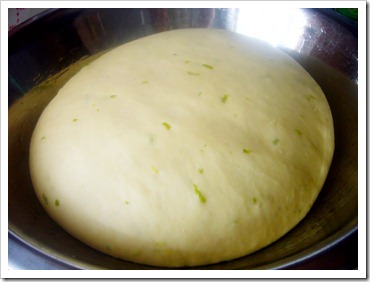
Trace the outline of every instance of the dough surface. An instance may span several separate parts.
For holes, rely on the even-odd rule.
[[[30,171],[36,194],[48,214],[68,232],[83,242],[109,255],[138,263],[171,267],[204,265],[237,258],[251,253],[277,240],[297,224],[307,213],[317,197],[327,176],[334,150],[334,133],[331,112],[323,92],[309,74],[289,56],[263,42],[223,30],[203,29],[185,29],[161,33],[136,40],[116,48],[91,63],[68,81],[42,113],[32,136],[30,151]]]

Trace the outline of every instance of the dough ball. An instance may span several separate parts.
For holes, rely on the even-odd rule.
[[[185,29],[155,34],[115,48],[94,61],[69,80],[43,112],[33,133],[30,150],[30,169],[35,191],[41,203],[50,216],[68,232],[86,244],[111,256],[139,263],[165,267],[199,266],[237,258],[259,250],[281,237],[304,218],[320,192],[330,167],[334,149],[333,121],[326,98],[318,85],[302,67],[286,54],[261,41],[223,30],[209,29]]]

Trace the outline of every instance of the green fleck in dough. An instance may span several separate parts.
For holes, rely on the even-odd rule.
[[[116,98],[117,95],[110,95],[111,100],[112,99]]]
[[[306,100],[309,101],[316,100],[316,98],[312,95],[310,95],[306,97]]]
[[[76,122],[79,120],[76,118],[75,118],[71,121]]]
[[[199,171],[198,172],[201,174],[203,174],[204,170],[201,168],[197,170]]]
[[[149,143],[152,145],[156,144],[155,143],[155,139],[154,135],[151,135],[150,133],[149,138]]]
[[[245,149],[243,149],[243,153],[248,154],[252,153],[251,152],[251,150]]]
[[[144,84],[148,84],[150,82],[148,80],[144,80],[140,83]]]
[[[222,103],[226,103],[229,97],[229,95],[224,95],[221,99]]]
[[[189,60],[185,60],[185,63],[188,64],[191,62]]]
[[[46,137],[44,136],[40,139],[42,140],[46,140]]]
[[[316,153],[318,150],[318,149],[316,145],[312,143],[311,142],[311,147]]]
[[[188,75],[197,76],[201,74],[199,73],[189,71],[187,71],[187,72]]]
[[[129,205],[130,204],[129,201],[126,200],[124,203],[126,204],[124,205]]]
[[[203,195],[198,188],[196,184],[193,185],[195,193],[197,194],[199,199],[201,203],[205,203],[206,201],[206,199]]]
[[[253,203],[256,204],[257,202],[257,200],[254,196],[253,201]]]
[[[100,111],[99,108],[96,108],[96,104],[92,104],[92,107],[97,109],[95,109],[97,113],[98,112]],[[117,96],[115,95],[111,95],[110,97],[111,99],[115,98],[111,96]]]
[[[298,129],[294,129],[294,131],[295,131],[297,135],[302,136],[302,131]]]
[[[207,146],[207,144],[204,144],[202,149],[200,150],[202,154],[204,151],[204,150]]]
[[[159,171],[158,170],[155,166],[151,166],[151,169],[154,173],[158,174]]]
[[[271,142],[275,145],[277,145],[279,143],[279,139],[276,138]]]
[[[56,207],[59,207],[60,204],[58,199],[56,199],[54,203]]]
[[[213,68],[213,66],[206,64],[202,64],[202,66],[208,69],[212,70]]]
[[[47,197],[43,192],[42,197],[42,198],[45,204],[48,205],[48,198]]]
[[[161,124],[168,130],[172,129],[171,128],[171,127],[168,123],[164,122]]]

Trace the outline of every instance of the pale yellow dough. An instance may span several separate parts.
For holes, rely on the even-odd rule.
[[[72,235],[89,245],[112,256],[139,263],[160,266],[192,266],[210,264],[247,255],[275,241],[296,225],[307,213],[321,190],[330,166],[334,149],[333,122],[329,106],[321,89],[305,70],[286,54],[260,41],[222,30],[204,29],[187,29],[161,33],[143,38],[116,48],[85,67],[64,86],[43,112],[33,133],[30,151],[30,165],[32,180],[40,202],[53,219]]]

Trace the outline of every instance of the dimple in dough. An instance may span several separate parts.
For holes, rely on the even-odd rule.
[[[252,253],[278,239],[295,226],[307,213],[321,190],[330,166],[334,149],[333,121],[327,101],[321,89],[305,70],[290,57],[265,43],[228,31],[209,29],[184,29],[152,35],[115,48],[84,68],[63,87],[43,112],[33,133],[30,150],[30,169],[35,191],[41,203],[50,216],[68,232],[91,247],[118,258],[144,264],[173,267],[204,265],[237,258]]]

